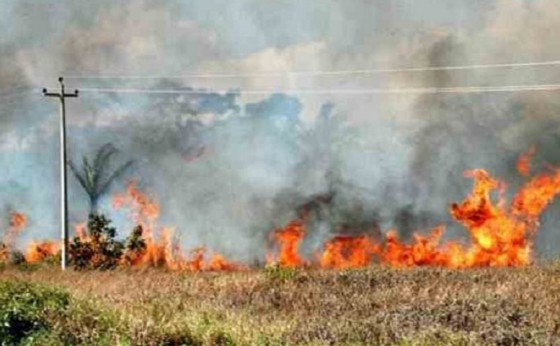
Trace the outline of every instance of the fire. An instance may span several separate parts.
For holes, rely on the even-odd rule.
[[[10,226],[14,229],[18,231],[19,231],[24,228],[27,223],[27,218],[24,214],[17,212],[13,212],[10,216]]]
[[[305,261],[299,256],[298,251],[300,245],[305,235],[305,230],[304,221],[298,219],[291,222],[285,227],[276,231],[274,234],[274,239],[277,243],[279,247],[278,253],[277,264],[286,267],[295,267],[305,265]],[[274,262],[273,256],[269,254],[268,259],[269,265]]]
[[[419,234],[414,234],[413,239],[413,243],[409,245],[401,243],[395,231],[389,231],[386,237],[386,243],[385,248],[381,250],[380,255],[383,262],[396,267],[407,267],[427,265],[444,265],[448,263],[449,256],[447,256],[445,252],[438,249],[439,241],[444,231],[443,227],[437,227],[427,236],[423,236]]]
[[[544,174],[536,176],[530,180],[522,187],[514,198],[512,204],[512,213],[517,216],[533,223],[537,223],[539,215],[543,212],[547,205],[551,203],[556,196],[560,191],[560,169],[555,169],[553,173],[548,175]]]
[[[154,235],[155,224],[160,214],[159,204],[151,197],[141,191],[137,186],[137,182],[133,180],[129,183],[125,193],[116,195],[113,200],[113,205],[115,209],[128,208],[134,221],[141,227],[141,237],[145,246],[140,250],[125,254],[123,264],[134,266],[147,266],[164,267],[172,270],[193,271],[228,271],[241,269],[241,266],[228,261],[220,255],[215,254],[208,259],[206,247],[200,247],[191,251],[189,256],[184,256],[183,252],[178,243],[173,241],[174,229],[166,227],[159,228],[158,237]]]
[[[116,194],[113,199],[113,207],[117,209],[129,206],[134,220],[139,223],[152,222],[158,219],[160,212],[160,206],[149,196],[140,191],[136,180],[131,180],[128,184],[125,194]]]
[[[321,267],[326,268],[354,268],[367,266],[371,261],[373,255],[379,251],[378,245],[371,239],[364,235],[362,236],[338,236],[326,242],[324,246],[324,250],[320,256],[319,262]]]
[[[10,225],[4,236],[2,243],[3,247],[0,247],[0,260],[5,261],[9,258],[9,252],[14,251],[14,244],[18,236],[26,226],[28,222],[27,216],[20,212],[15,211],[10,213],[9,220]],[[46,241],[42,242],[33,242],[28,245],[27,250],[24,255],[25,260],[29,263],[34,263],[39,262],[49,257],[57,254],[59,250],[59,245],[50,241]]]
[[[506,208],[506,202],[503,197],[505,185],[492,177],[484,170],[468,171],[466,175],[474,179],[473,193],[460,204],[452,204],[451,213],[454,218],[469,230],[472,244],[469,249],[455,254],[455,262],[463,267],[486,266],[519,266],[528,264],[531,260],[529,255],[532,244],[529,237],[530,220],[522,215],[516,215],[512,207]],[[491,199],[491,192],[497,189],[501,190],[498,203],[493,203]],[[519,192],[514,199],[512,204],[515,205],[515,200],[521,198]]]
[[[397,267],[436,266],[452,268],[462,268],[504,266],[523,266],[531,263],[533,239],[538,229],[540,215],[560,192],[560,169],[553,169],[529,178],[531,160],[536,151],[533,146],[529,151],[521,155],[517,163],[518,170],[527,180],[509,201],[506,197],[506,184],[490,175],[487,171],[480,169],[465,172],[465,177],[473,180],[472,191],[462,202],[451,204],[449,211],[454,220],[461,224],[468,233],[468,242],[442,241],[446,229],[442,226],[435,227],[426,235],[415,233],[410,242],[404,242],[399,239],[395,230],[388,231],[383,239],[377,239],[365,233],[360,235],[338,235],[326,240],[316,253],[315,258],[309,260],[300,254],[300,248],[308,231],[305,226],[312,209],[307,207],[300,210],[299,217],[270,234],[276,248],[267,254],[267,263],[285,267],[315,267],[336,269],[364,267],[374,263]],[[132,180],[127,186],[125,192],[114,196],[113,205],[115,209],[126,209],[137,226],[134,231],[124,254],[117,263],[122,266],[140,267],[145,266],[160,267],[181,271],[228,271],[245,269],[241,265],[231,262],[219,254],[209,252],[203,245],[188,252],[183,251],[175,237],[175,229],[156,225],[160,215],[160,207],[156,200],[139,189],[137,181]],[[14,212],[10,214],[10,227],[5,233],[0,252],[0,260],[6,260],[17,236],[28,222],[25,214]],[[24,257],[27,262],[35,263],[57,254],[59,250],[58,242],[31,242]],[[86,224],[77,224],[75,228],[76,236],[83,242],[90,242]]]
[[[59,252],[60,248],[60,244],[50,241],[38,242],[40,243],[33,242],[28,245],[27,251],[25,254],[25,260],[29,263],[37,263],[43,261],[48,258],[54,256]]]
[[[466,246],[454,241],[440,242],[445,230],[442,226],[435,228],[426,236],[416,233],[410,244],[405,244],[398,239],[396,231],[389,231],[386,235],[384,242],[377,243],[365,236],[348,237],[339,235],[325,242],[317,264],[324,268],[338,268],[363,267],[375,261],[395,267],[436,266],[455,268],[464,268],[494,266],[522,266],[531,263],[532,239],[537,229],[539,216],[560,192],[560,169],[556,169],[551,173],[543,173],[532,178],[523,185],[508,204],[504,197],[506,188],[504,183],[494,178],[486,170],[479,169],[465,172],[465,176],[474,179],[473,191],[463,202],[451,204],[450,212],[454,219],[465,227],[469,234],[470,244]],[[298,254],[298,245],[303,239],[305,227],[302,221],[294,221],[283,229],[275,231],[279,254],[277,264],[281,266],[300,266],[306,262]],[[519,158],[518,169],[524,175],[529,172],[530,161],[534,154],[534,147]],[[496,202],[491,198],[494,192],[496,196]]]
[[[218,254],[214,254],[209,261],[207,267],[208,270],[213,271],[231,271],[238,270],[242,269],[242,267],[238,265],[228,261],[222,256]]]
[[[10,215],[10,226],[7,232],[5,233],[3,241],[7,247],[11,247],[15,241],[20,232],[24,229],[27,223],[27,217],[23,213],[17,212],[12,212]]]
[[[150,228],[144,228],[142,234],[142,238],[145,244],[145,248],[140,251],[135,251],[130,254],[132,260],[128,263],[132,266],[152,266],[157,267],[164,266],[173,269],[177,269],[174,258],[173,251],[174,246],[172,242],[172,238],[173,230],[166,228],[162,229],[159,239],[155,240]]]
[[[10,212],[10,225],[8,229],[5,233],[1,243],[0,241],[0,261],[6,261],[9,257],[9,252],[13,250],[14,244],[18,236],[27,224],[27,217],[22,213],[16,211]]]

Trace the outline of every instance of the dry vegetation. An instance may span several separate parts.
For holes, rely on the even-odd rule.
[[[105,272],[71,270],[64,273],[53,267],[34,270],[4,269],[0,275],[0,281],[21,281],[60,286],[69,292],[75,304],[92,307],[113,317],[105,317],[113,327],[95,331],[97,324],[74,317],[64,320],[80,335],[75,342],[118,344],[214,344],[231,345],[258,344],[262,345],[305,344],[470,345],[560,345],[560,263],[518,269],[494,268],[462,271],[430,268],[401,270],[375,266],[361,270],[334,271],[274,269],[248,272],[181,274],[157,270],[133,271],[118,270]]]

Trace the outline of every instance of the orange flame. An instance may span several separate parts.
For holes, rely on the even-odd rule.
[[[133,219],[138,223],[152,222],[158,219],[160,212],[160,207],[151,197],[141,192],[138,187],[136,180],[131,180],[128,184],[125,194],[116,194],[113,199],[113,207],[116,209],[122,208],[128,206],[132,212]]]
[[[414,242],[409,245],[401,243],[398,238],[395,231],[391,231],[387,234],[385,247],[381,253],[381,260],[390,265],[397,267],[407,267],[427,265],[447,265],[449,262],[449,256],[443,251],[438,250],[438,243],[444,231],[443,227],[437,227],[427,237],[417,234],[412,235]]]
[[[3,243],[8,247],[12,247],[15,240],[19,234],[27,224],[27,217],[23,213],[17,212],[12,212],[10,215],[10,226],[4,237]]]
[[[27,223],[27,218],[24,214],[17,212],[13,212],[10,216],[10,226],[18,231],[25,227]]]
[[[308,261],[301,255],[299,249],[307,232],[305,224],[309,212],[301,213],[300,217],[272,233],[272,238],[276,246],[275,252],[267,254],[267,263],[286,267],[304,267],[312,265],[331,269],[363,267],[375,262],[397,267],[436,266],[455,268],[464,268],[494,266],[522,266],[530,263],[534,236],[538,228],[540,215],[560,192],[560,169],[553,169],[529,179],[530,162],[536,151],[532,148],[521,156],[517,166],[521,174],[529,178],[510,201],[505,198],[506,184],[492,177],[486,170],[478,169],[465,172],[465,176],[473,179],[472,192],[461,202],[452,204],[449,211],[452,217],[465,228],[469,236],[468,244],[464,244],[454,241],[441,241],[445,230],[443,226],[434,228],[428,235],[414,234],[410,243],[401,242],[394,230],[388,232],[383,241],[377,241],[368,235],[348,236],[336,236],[326,241],[313,261]],[[160,214],[160,207],[154,199],[140,190],[136,181],[130,181],[124,193],[115,195],[113,202],[115,208],[126,208],[136,224],[142,227],[141,237],[144,245],[138,250],[131,251],[123,256],[121,265],[165,267],[172,270],[195,271],[215,270],[220,271],[238,270],[245,268],[229,261],[219,254],[209,254],[205,247],[198,247],[185,255],[177,241],[173,240],[174,230],[166,227],[155,228]],[[58,244],[53,242],[31,243],[24,258],[31,263],[40,261],[59,252]],[[26,224],[27,218],[22,213],[11,213],[10,218],[10,227],[5,236],[4,247],[0,249],[0,259],[6,259],[8,252],[7,244],[11,244]],[[83,223],[76,226],[76,234],[83,241],[90,241]]]
[[[25,256],[25,260],[29,263],[37,263],[43,261],[48,258],[54,256],[59,252],[60,248],[60,244],[50,241],[46,241],[42,242],[33,242],[29,244]]]
[[[207,270],[214,271],[233,271],[240,270],[243,268],[242,267],[238,265],[228,261],[222,256],[218,254],[214,254],[209,261],[207,266]]]
[[[404,244],[398,239],[396,231],[388,231],[384,244],[377,244],[365,236],[353,237],[338,236],[326,242],[322,253],[319,257],[318,266],[326,268],[344,268],[365,266],[377,259],[381,263],[397,267],[407,267],[428,265],[461,268],[492,266],[522,266],[531,263],[532,238],[537,229],[539,216],[560,192],[560,169],[556,169],[551,173],[543,173],[529,180],[512,199],[508,208],[504,196],[506,187],[504,183],[492,177],[484,170],[479,169],[465,172],[465,176],[475,179],[472,192],[463,202],[452,204],[450,210],[451,216],[466,228],[470,236],[470,244],[465,247],[454,241],[440,242],[444,232],[444,227],[437,227],[427,236],[414,234],[412,244]],[[304,236],[304,224],[300,221],[295,221],[275,233],[280,255],[276,264],[283,266],[300,266],[306,262],[299,255],[297,249]],[[525,168],[530,166],[530,159],[534,154],[533,149],[521,157],[519,166],[521,172],[528,172]],[[497,202],[492,201],[492,192],[497,192]]]
[[[274,234],[274,238],[278,244],[277,265],[285,267],[295,267],[304,265],[305,261],[298,255],[298,249],[302,241],[305,234],[305,227],[302,220],[297,219],[291,222],[285,227],[276,231]],[[273,256],[269,254],[268,259],[269,264],[273,264],[274,260]]]
[[[320,266],[324,268],[336,268],[340,269],[349,268],[355,268],[367,266],[375,253],[379,252],[379,246],[371,239],[364,235],[362,236],[338,236],[326,242],[323,253],[320,255],[319,262]]]
[[[18,236],[26,225],[27,223],[27,217],[22,213],[15,211],[10,213],[10,225],[8,229],[5,233],[3,239],[1,243],[0,252],[0,261],[4,261],[8,260],[9,256],[9,252],[13,250],[14,244]]]
[[[530,255],[531,243],[528,237],[528,220],[518,217],[505,207],[505,202],[502,192],[497,205],[493,205],[490,195],[493,190],[500,188],[504,191],[505,185],[493,178],[484,170],[467,171],[467,175],[474,178],[473,193],[460,204],[453,204],[451,208],[451,215],[466,227],[470,234],[472,243],[470,248],[465,252],[456,251],[454,261],[463,267],[486,266],[516,266],[525,265],[530,262]],[[515,198],[520,198],[518,194]]]
[[[185,257],[178,243],[173,241],[174,230],[170,228],[164,227],[159,230],[159,237],[154,237],[155,224],[160,214],[160,209],[159,205],[155,200],[138,189],[137,182],[133,180],[129,183],[125,193],[116,195],[113,200],[113,206],[116,208],[128,208],[134,221],[142,227],[142,238],[145,244],[143,251],[134,253],[127,253],[124,258],[123,264],[127,264],[133,266],[147,266],[164,267],[172,270],[197,271],[237,270],[242,268],[241,266],[230,262],[220,255],[216,254],[207,261],[206,256],[207,250],[202,246],[191,251],[190,256]]]

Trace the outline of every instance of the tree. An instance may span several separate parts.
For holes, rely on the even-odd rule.
[[[107,143],[99,148],[92,162],[84,155],[82,165],[79,169],[72,161],[68,163],[74,175],[89,197],[90,207],[90,214],[97,214],[98,204],[99,200],[109,189],[112,183],[126,172],[133,164],[132,160],[121,165],[110,173],[110,160],[118,151],[111,143]]]

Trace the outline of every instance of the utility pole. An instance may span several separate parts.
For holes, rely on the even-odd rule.
[[[46,88],[43,89],[43,95],[46,97],[55,97],[59,99],[60,103],[60,115],[61,119],[60,124],[60,173],[61,195],[61,269],[65,271],[68,261],[68,242],[69,238],[68,227],[68,208],[67,204],[68,200],[67,189],[67,176],[66,133],[65,97],[78,97],[78,90],[76,90],[71,94],[65,93],[65,87],[63,81],[63,77],[59,77],[60,90],[58,93],[48,92]]]

